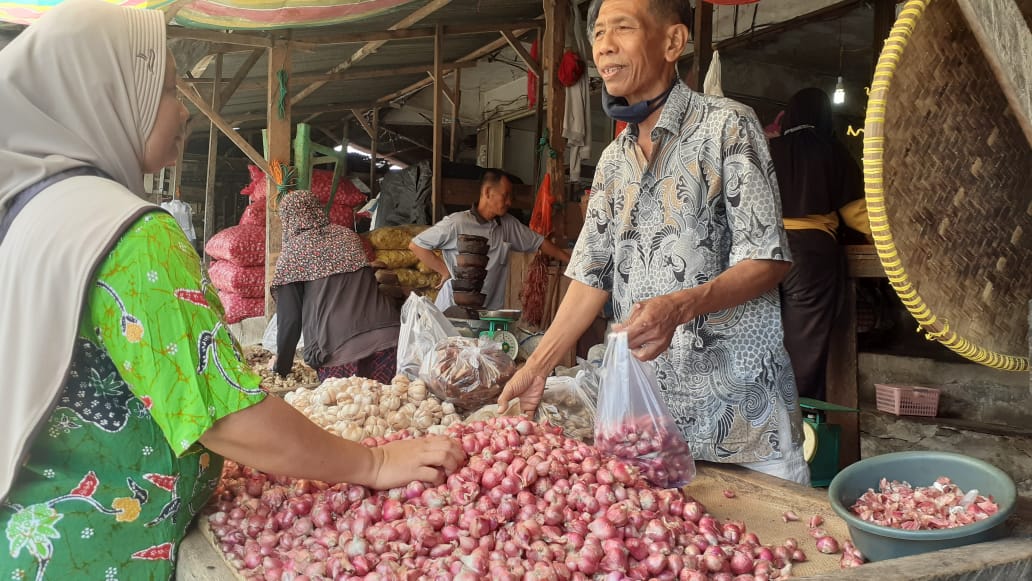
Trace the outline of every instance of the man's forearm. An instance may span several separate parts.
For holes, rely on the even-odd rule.
[[[409,248],[421,262],[439,274],[443,277],[447,278],[451,276],[446,263],[431,250],[422,247],[411,241]]]
[[[673,297],[681,307],[679,316],[681,324],[689,322],[698,316],[734,307],[756,298],[778,285],[791,267],[790,262],[771,260],[743,260],[711,281],[700,286],[672,293]]]
[[[574,345],[600,313],[609,297],[608,292],[588,286],[573,280],[562,301],[555,317],[541,341],[526,364],[532,366],[544,375],[550,374],[564,354]]]
[[[540,246],[540,250],[550,257],[561,262],[570,263],[570,254],[545,238]]]

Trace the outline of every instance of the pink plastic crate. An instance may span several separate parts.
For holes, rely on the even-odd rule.
[[[876,405],[878,410],[897,415],[904,415],[936,417],[940,390],[935,388],[880,384],[875,384],[876,390]]]

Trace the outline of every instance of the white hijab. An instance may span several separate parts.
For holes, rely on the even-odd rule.
[[[142,160],[145,143],[154,125],[164,81],[166,55],[164,18],[158,11],[121,8],[96,0],[66,0],[26,29],[0,53],[0,219],[17,193],[45,178],[74,167],[93,165],[115,181],[92,177],[71,178],[45,189],[20,212],[0,246],[0,389],[0,498],[5,500],[28,447],[50,413],[67,378],[81,311],[93,274],[124,229],[141,214],[155,208],[131,192],[142,192]]]

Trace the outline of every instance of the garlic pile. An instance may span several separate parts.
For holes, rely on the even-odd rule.
[[[388,385],[360,377],[329,379],[314,389],[299,389],[284,396],[285,400],[321,427],[334,434],[349,440],[360,441],[367,437],[383,437],[406,430],[417,437],[426,434],[443,434],[445,428],[461,421],[453,405],[441,402],[428,393],[424,382],[399,375]]]
[[[292,390],[301,385],[310,385],[318,382],[317,375],[314,369],[305,364],[300,357],[295,357],[291,371],[286,377],[282,377],[273,371],[269,369],[269,362],[274,354],[257,346],[250,346],[243,349],[245,360],[255,373],[262,377],[261,386],[272,393],[279,393]]]

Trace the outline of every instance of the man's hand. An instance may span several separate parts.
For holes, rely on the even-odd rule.
[[[422,481],[438,485],[444,482],[446,476],[459,468],[466,460],[466,456],[458,442],[451,438],[440,436],[431,436],[423,438],[395,441],[382,446],[371,448],[373,455],[372,475],[369,486],[374,489],[383,490],[404,486],[413,481]]]
[[[440,282],[436,286],[436,290],[440,290],[444,287],[447,282],[451,278],[450,274],[441,274]]]
[[[498,401],[499,409],[507,409],[510,401],[515,398],[519,398],[522,411],[527,414],[533,416],[540,401],[546,384],[546,375],[525,364],[506,384]]]
[[[673,294],[663,295],[637,303],[633,306],[630,317],[622,324],[614,325],[613,332],[627,332],[629,348],[640,361],[649,361],[657,357],[669,348],[674,332],[678,326],[698,316],[693,307],[692,293],[693,288]]]

